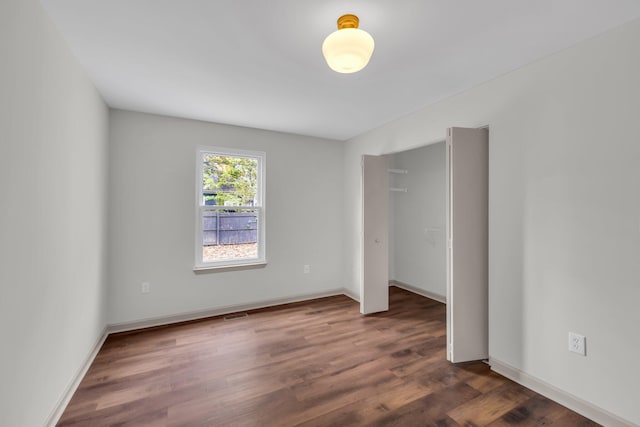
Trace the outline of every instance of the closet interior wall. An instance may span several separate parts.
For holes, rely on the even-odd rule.
[[[443,302],[446,298],[446,248],[445,244],[446,196],[446,158],[445,143],[442,142],[388,155],[390,171],[389,235],[389,266],[390,282],[406,286],[429,295],[439,297]]]

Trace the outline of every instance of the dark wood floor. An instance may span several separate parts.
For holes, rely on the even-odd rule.
[[[60,426],[184,426],[467,426],[598,426],[592,422],[557,404],[494,373],[483,363],[455,366],[445,361],[445,305],[396,288],[390,288],[390,312],[361,317],[356,303],[345,297],[334,297],[251,312],[248,317],[228,320],[217,318],[109,337],[105,343],[62,417]]]

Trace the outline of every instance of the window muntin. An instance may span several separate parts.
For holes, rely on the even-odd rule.
[[[197,156],[198,168],[196,191],[197,204],[196,255],[195,268],[200,269],[258,264],[265,262],[264,221],[264,164],[265,154],[260,152],[213,147],[199,147]]]

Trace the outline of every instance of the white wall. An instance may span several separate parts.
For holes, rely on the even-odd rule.
[[[388,153],[443,140],[447,126],[475,127],[490,125],[490,175],[489,179],[490,241],[490,356],[634,423],[640,424],[637,386],[640,382],[640,370],[635,369],[640,348],[637,329],[640,322],[640,203],[640,128],[637,123],[640,110],[640,21],[635,21],[598,37],[390,123],[348,142],[345,155],[345,214],[346,238],[345,285],[357,294],[360,277],[360,256],[359,235],[361,228],[360,155]],[[587,358],[567,352],[568,330],[587,335]]]
[[[109,322],[115,324],[310,294],[342,289],[342,210],[340,205],[342,192],[343,144],[336,141],[160,116],[114,110],[110,113],[110,299]],[[195,204],[195,186],[196,148],[199,144],[266,151],[266,253],[268,265],[264,268],[194,274]],[[140,294],[141,281],[151,282],[151,294]],[[303,264],[311,264],[311,274],[303,274]]]
[[[390,166],[395,169],[407,170],[408,174],[390,174],[390,187],[407,188],[407,192],[392,192],[390,198],[392,241],[390,255],[391,279],[404,283],[446,299],[446,249],[445,245],[446,195],[446,160],[445,143],[441,142],[416,149],[399,152],[390,156]]]
[[[50,415],[101,336],[106,322],[105,241],[106,209],[107,108],[37,1],[33,0],[3,0],[0,4],[0,236],[0,425],[14,427],[42,425]]]

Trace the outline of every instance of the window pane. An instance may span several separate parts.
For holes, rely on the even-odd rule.
[[[202,216],[203,224],[203,262],[210,262],[258,258],[258,219],[259,211],[255,209],[216,209],[204,211]]]
[[[264,193],[263,184],[265,153],[261,152],[218,147],[199,147],[198,168],[201,172],[197,184],[197,209],[199,213],[198,228],[196,241],[200,242],[196,248],[196,269],[213,268],[217,266],[230,266],[265,262],[265,245],[263,241],[264,221],[263,201]]]
[[[256,199],[257,191],[258,162],[257,158],[228,156],[211,153],[206,153],[203,157],[203,205],[234,206],[256,206],[258,203]]]

